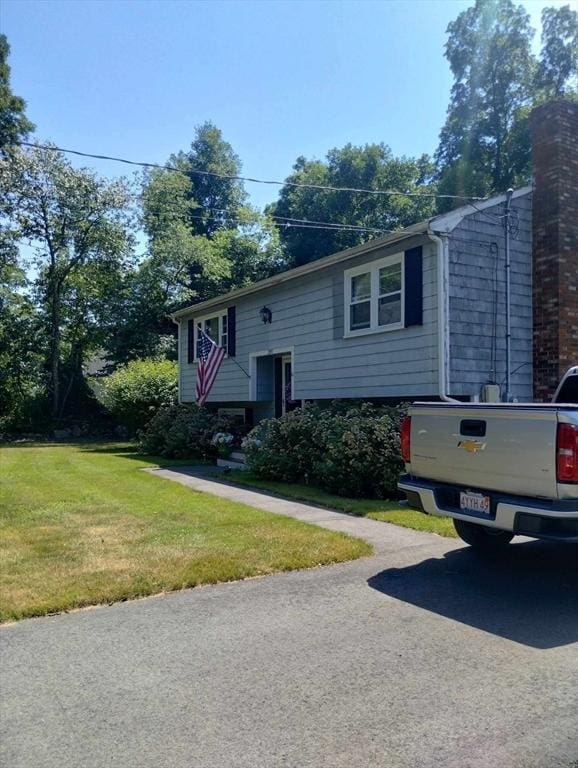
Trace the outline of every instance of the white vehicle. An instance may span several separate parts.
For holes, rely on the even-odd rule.
[[[469,403],[414,403],[402,425],[402,452],[407,474],[401,477],[399,488],[405,492],[409,506],[427,514],[452,517],[458,536],[477,549],[494,550],[506,546],[516,534],[538,538],[578,542],[578,365],[566,373],[551,404]]]

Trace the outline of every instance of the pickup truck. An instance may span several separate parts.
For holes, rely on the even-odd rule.
[[[407,473],[400,478],[399,487],[406,494],[409,506],[426,514],[452,517],[459,537],[472,546],[482,551],[496,551],[507,545],[516,534],[544,539],[578,542],[578,365],[565,374],[552,403],[413,403],[402,423],[401,446]]]

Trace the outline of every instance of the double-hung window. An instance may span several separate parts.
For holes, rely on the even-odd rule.
[[[396,254],[372,263],[345,271],[345,336],[351,336],[396,329],[403,327],[404,278],[403,261],[403,254]]]
[[[228,323],[227,312],[217,315],[200,318],[195,320],[195,361],[199,359],[201,339],[201,331],[205,332],[218,346],[223,347],[227,353],[228,347]]]

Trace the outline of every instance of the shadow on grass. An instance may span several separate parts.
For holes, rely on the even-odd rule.
[[[143,453],[136,442],[122,441],[117,439],[79,438],[60,441],[38,441],[28,440],[8,441],[4,443],[0,443],[0,447],[24,449],[35,449],[74,448],[83,453],[93,453],[103,455],[115,455],[123,458],[130,459],[153,466],[159,466],[164,468],[177,467],[190,467],[194,465],[204,466],[203,460],[193,461],[190,457],[186,459],[175,459]]]
[[[387,595],[456,621],[531,647],[545,649],[578,642],[578,547],[574,545],[532,541],[511,544],[500,557],[484,558],[468,547],[446,553],[443,558],[432,558],[411,566],[384,570],[367,580],[370,587]]]

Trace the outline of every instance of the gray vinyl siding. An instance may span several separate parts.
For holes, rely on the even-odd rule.
[[[450,393],[455,396],[479,395],[482,386],[490,380],[493,332],[493,308],[497,296],[496,352],[497,364],[496,383],[503,383],[506,374],[505,357],[506,340],[504,228],[501,221],[494,217],[504,215],[504,205],[497,205],[481,213],[475,212],[463,219],[450,235],[449,244]],[[510,239],[511,263],[511,349],[512,395],[521,400],[532,400],[532,262],[531,239],[531,194],[512,199],[514,229]],[[496,243],[498,250],[497,289],[494,280],[495,257],[490,251],[490,243]]]
[[[435,250],[431,242],[423,238],[414,238],[406,243],[353,258],[236,300],[236,362],[250,372],[250,353],[293,351],[293,398],[298,399],[369,398],[391,397],[398,398],[436,395],[438,370],[436,264]],[[344,271],[423,243],[423,325],[344,339]],[[232,359],[224,359],[209,399],[208,403],[249,403],[249,380]],[[181,399],[187,402],[195,400],[196,364],[186,364],[186,317],[180,333]],[[273,372],[271,362],[258,360],[257,407],[265,405],[264,400],[272,400]],[[272,324],[263,325],[258,311],[264,304],[272,310]],[[205,314],[217,314],[227,308],[224,304]]]

